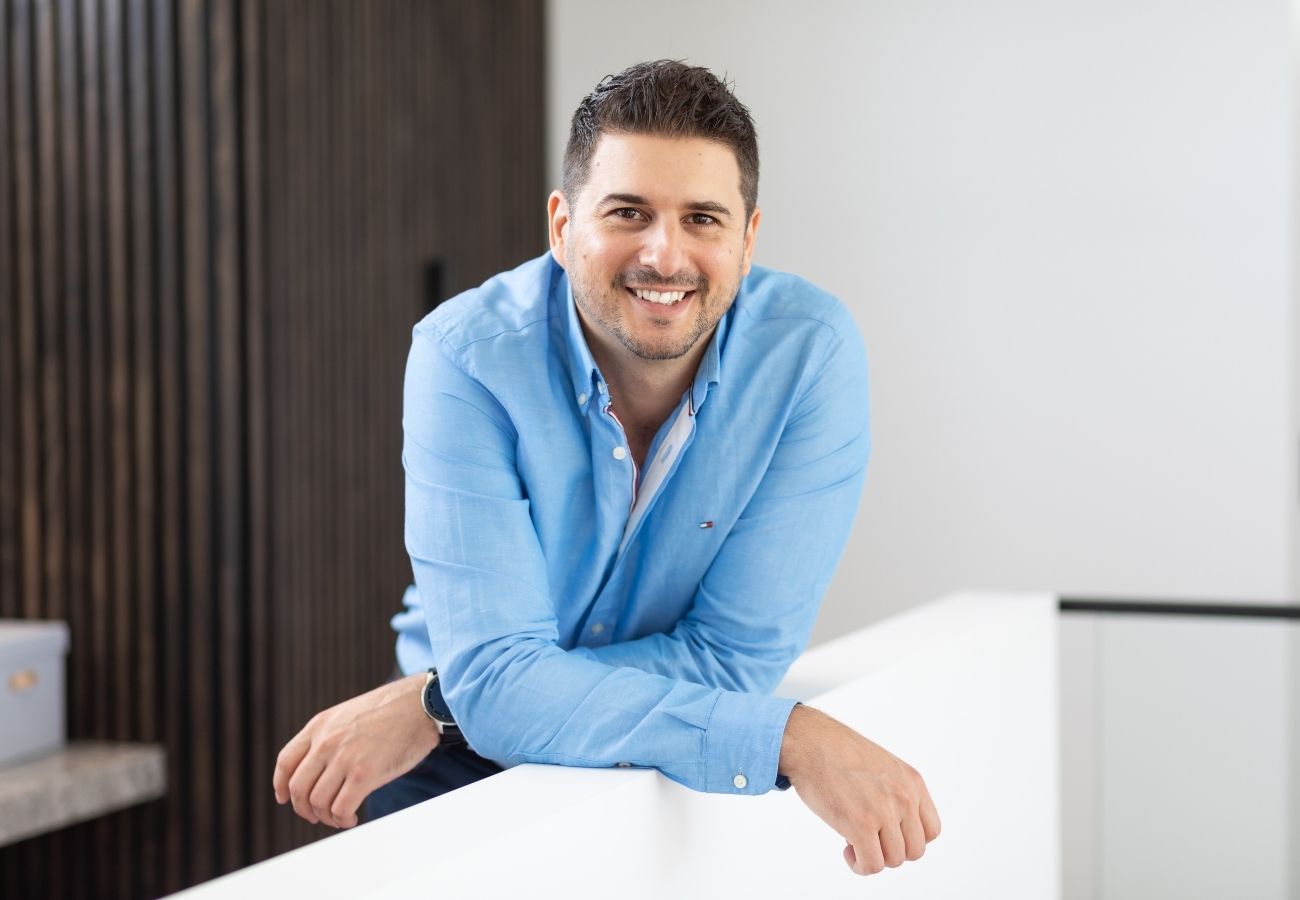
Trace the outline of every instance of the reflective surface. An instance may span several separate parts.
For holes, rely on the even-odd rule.
[[[1282,900],[1300,895],[1297,843],[1297,676],[1300,630],[1294,620],[1186,616],[1067,613],[1062,615],[1062,737],[1064,897],[1115,900],[1162,897],[1195,898],[1249,897],[1253,900]]]

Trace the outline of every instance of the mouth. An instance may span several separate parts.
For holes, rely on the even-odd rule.
[[[644,288],[625,287],[624,289],[637,305],[657,316],[671,316],[679,314],[688,306],[697,292],[693,289],[659,290]]]

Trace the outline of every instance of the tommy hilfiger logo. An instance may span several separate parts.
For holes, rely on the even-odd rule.
[[[714,523],[713,520],[707,520],[700,523],[698,527],[701,529],[710,529],[714,527]]]

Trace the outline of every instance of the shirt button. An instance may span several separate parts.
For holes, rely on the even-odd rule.
[[[603,631],[605,626],[601,623],[597,623],[591,626],[591,630],[593,634],[601,634]]]
[[[625,448],[621,446],[617,446],[612,450],[613,457],[617,460],[623,460],[627,457],[627,452]]]
[[[747,778],[742,774],[736,774],[733,779],[733,784],[736,789],[741,790],[745,789],[747,786]]]
[[[577,402],[580,406],[586,403],[587,399],[587,393],[579,393],[577,397]]]

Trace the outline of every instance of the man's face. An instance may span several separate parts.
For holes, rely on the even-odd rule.
[[[581,317],[595,340],[605,346],[616,344],[644,360],[669,360],[684,356],[713,328],[735,299],[741,278],[749,271],[759,210],[746,219],[737,160],[730,146],[698,138],[673,138],[636,134],[602,134],[595,149],[587,181],[573,206],[557,191],[550,198],[551,247],[556,260],[566,269]]]

